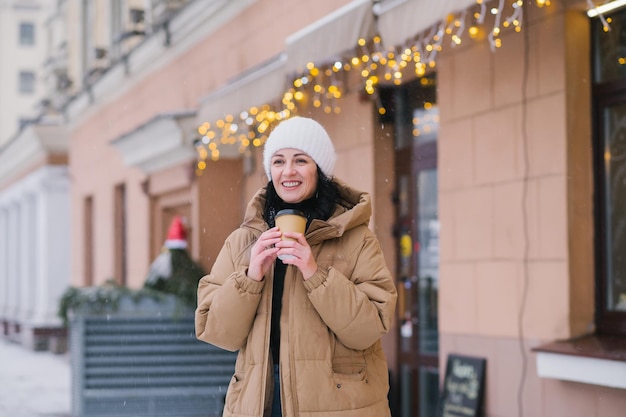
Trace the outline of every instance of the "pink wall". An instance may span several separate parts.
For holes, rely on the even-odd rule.
[[[528,82],[523,84],[525,62],[522,52],[523,34],[508,34],[503,37],[503,47],[493,53],[485,42],[443,56],[438,66],[441,116],[440,157],[440,200],[442,228],[441,251],[442,284],[441,332],[452,334],[465,333],[501,337],[516,337],[523,286],[528,283],[532,305],[523,318],[527,337],[549,338],[570,336],[568,292],[569,278],[568,227],[567,168],[568,145],[566,107],[565,55],[565,16],[561,13],[553,16],[545,16],[525,27],[530,43]],[[521,92],[525,89],[527,94],[523,102]]]
[[[615,416],[623,414],[626,401],[624,390],[539,378],[532,348],[549,341],[581,335],[589,331],[593,323],[594,290],[590,126],[589,43],[588,20],[583,11],[566,11],[562,2],[554,2],[550,8],[532,8],[531,22],[525,22],[522,33],[508,33],[503,36],[503,46],[493,53],[484,41],[446,52],[437,64],[441,121],[439,152],[441,244],[440,335],[440,364],[443,371],[447,353],[460,353],[487,358],[486,395],[486,416],[520,416],[520,404],[525,416]],[[527,61],[524,54],[524,40],[530,42]]]
[[[273,0],[255,3],[231,22],[162,68],[145,76],[139,74],[129,78],[130,88],[118,97],[95,103],[82,115],[74,120],[70,140],[70,169],[72,173],[73,243],[72,284],[81,286],[84,281],[83,201],[86,196],[94,195],[95,236],[94,283],[100,283],[113,276],[113,190],[115,185],[122,182],[127,184],[128,211],[127,215],[129,283],[134,286],[142,284],[149,262],[149,244],[145,237],[149,235],[149,201],[139,186],[146,176],[140,171],[125,166],[119,153],[109,145],[111,141],[141,125],[160,113],[197,108],[201,99],[243,71],[283,51],[286,37],[349,2],[325,0],[312,3],[298,3]],[[133,79],[142,77],[133,84]]]

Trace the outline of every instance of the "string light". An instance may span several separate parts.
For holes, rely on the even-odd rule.
[[[603,26],[604,33],[605,32],[611,31],[609,23],[604,17],[604,13],[611,11],[615,7],[619,7],[626,4],[626,0],[622,0],[614,1],[608,3],[601,6],[595,6],[592,0],[587,0],[587,2],[589,9],[587,13],[589,17],[599,17],[599,18]]]
[[[294,75],[290,86],[279,101],[273,105],[267,104],[242,111],[238,116],[226,115],[224,119],[202,123],[197,129],[200,138],[196,142],[198,157],[196,172],[200,176],[206,167],[206,160],[218,160],[221,155],[220,148],[225,146],[236,147],[241,154],[247,153],[250,147],[259,147],[264,144],[273,125],[298,113],[298,109],[309,104],[327,113],[341,113],[340,100],[345,94],[345,78],[350,71],[357,71],[363,81],[363,91],[376,100],[379,114],[383,115],[387,112],[376,93],[378,87],[382,82],[400,86],[406,79],[421,78],[436,66],[438,56],[445,44],[454,47],[462,44],[465,32],[470,39],[481,39],[481,33],[485,33],[492,52],[501,47],[503,30],[511,29],[517,32],[521,31],[523,20],[523,0],[514,0],[509,7],[505,7],[505,0],[476,0],[477,10],[470,15],[472,22],[468,28],[468,9],[456,14],[450,15],[409,39],[404,44],[385,49],[379,34],[370,39],[360,38],[353,49],[340,58],[336,58],[323,63],[308,62],[302,72]],[[534,0],[538,8],[550,6],[550,0]],[[490,29],[485,27],[489,19],[494,24]],[[595,8],[591,0],[587,0],[590,8]],[[509,16],[505,17],[507,10],[511,11]],[[414,75],[408,76],[409,69]]]

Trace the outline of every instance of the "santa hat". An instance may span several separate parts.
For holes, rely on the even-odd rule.
[[[183,249],[187,248],[186,231],[183,225],[182,220],[180,216],[175,216],[172,221],[168,232],[167,239],[165,242],[165,247],[169,249]]]

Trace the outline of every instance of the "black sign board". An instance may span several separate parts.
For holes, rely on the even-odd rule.
[[[486,359],[453,354],[449,354],[447,360],[446,370],[442,393],[439,405],[439,417],[478,417],[483,415],[484,383]]]

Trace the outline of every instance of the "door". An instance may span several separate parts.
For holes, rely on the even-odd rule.
[[[439,243],[437,150],[438,110],[436,104],[436,77],[432,76],[393,90],[393,106],[395,134],[396,174],[396,192],[395,197],[397,221],[395,231],[398,252],[399,329],[398,358],[399,362],[398,401],[397,409],[401,417],[436,417],[439,392],[438,317]]]

